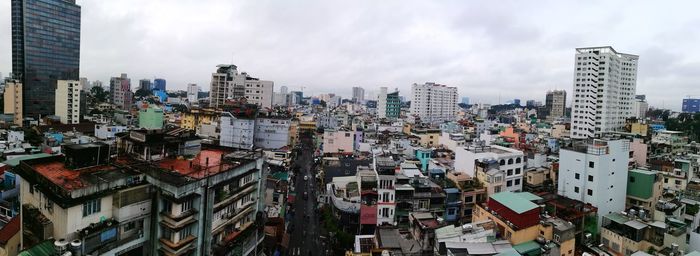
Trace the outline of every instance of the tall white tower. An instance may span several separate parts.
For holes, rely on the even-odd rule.
[[[603,133],[622,129],[627,118],[634,116],[633,109],[636,89],[637,67],[639,56],[617,52],[610,46],[603,47],[577,48],[575,58],[575,68],[573,84],[572,121],[571,138],[587,138],[598,136]]]

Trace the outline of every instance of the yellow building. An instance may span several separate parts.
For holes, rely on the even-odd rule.
[[[414,128],[412,129],[411,130],[411,135],[415,136],[419,138],[419,144],[423,147],[437,147],[439,144],[439,138],[442,132],[438,129],[422,128]]]
[[[633,123],[629,125],[630,127],[630,133],[639,135],[645,137],[648,135],[649,127],[649,125],[644,123],[640,123],[636,122],[638,123]]]
[[[12,81],[7,81],[5,86],[4,97],[4,114],[14,114],[14,124],[22,126],[23,113],[22,104],[23,99],[22,95],[22,83],[17,80]]]
[[[496,224],[496,230],[497,236],[510,242],[518,252],[524,255],[531,252],[522,250],[529,250],[538,251],[542,248],[550,250],[549,255],[574,256],[575,234],[575,228],[573,224],[558,218],[552,217],[543,219],[539,213],[539,206],[531,201],[543,200],[542,198],[526,192],[521,193],[503,192],[491,196],[487,204],[481,205],[476,205],[473,214],[472,223],[481,222],[491,220]],[[534,242],[538,240],[548,244],[546,247],[541,247],[540,243]]]
[[[219,122],[219,117],[220,119],[221,112],[213,109],[193,109],[188,112],[182,114],[181,119],[180,127],[188,129],[195,130],[202,124],[210,124]]]

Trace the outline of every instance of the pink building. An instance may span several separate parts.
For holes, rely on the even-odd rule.
[[[634,138],[630,144],[630,151],[632,151],[632,159],[634,164],[639,167],[646,167],[647,165],[647,155],[648,145],[644,143],[644,140],[640,138]]]
[[[335,154],[339,153],[344,154],[352,154],[354,149],[354,132],[350,131],[346,131],[326,130],[323,137],[323,144],[322,149],[324,154]]]

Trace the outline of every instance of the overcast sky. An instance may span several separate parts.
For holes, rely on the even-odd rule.
[[[277,88],[283,85],[310,93],[334,92],[349,97],[352,86],[362,86],[369,92],[383,86],[400,89],[402,95],[410,95],[410,84],[430,81],[459,87],[460,96],[469,96],[473,102],[498,103],[514,98],[543,100],[547,89],[571,89],[575,47],[611,45],[620,52],[640,55],[637,94],[646,94],[651,105],[679,110],[682,98],[688,95],[700,96],[700,15],[696,15],[700,4],[694,1],[670,4],[663,1],[536,1],[446,1],[261,1],[211,1],[207,0],[167,1],[120,0],[116,1],[79,1],[82,10],[81,75],[89,79],[106,81],[120,73],[128,73],[134,88],[140,78],[165,77],[169,88],[184,89],[187,83],[197,83],[206,91],[216,64],[232,63],[253,76],[274,81]],[[5,75],[11,71],[10,1],[1,1],[0,6],[0,36],[0,61],[0,71]]]

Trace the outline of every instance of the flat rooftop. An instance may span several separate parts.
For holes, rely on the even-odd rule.
[[[204,178],[208,176],[216,174],[222,171],[226,171],[236,166],[234,162],[226,161],[222,161],[223,157],[234,152],[233,150],[217,149],[202,149],[200,153],[193,159],[175,158],[168,158],[157,162],[158,167],[176,172],[184,176],[187,176],[191,178],[198,179]]]
[[[122,169],[118,169],[110,165],[103,165],[78,169],[68,169],[62,161],[52,161],[51,162],[37,163],[30,166],[38,173],[43,176],[56,185],[67,191],[71,191],[100,183],[105,183],[134,174],[137,174]]]

